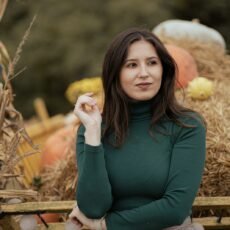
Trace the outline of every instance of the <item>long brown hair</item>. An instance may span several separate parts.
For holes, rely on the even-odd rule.
[[[128,53],[129,46],[133,43],[140,40],[145,40],[154,46],[163,66],[163,73],[161,86],[157,94],[153,99],[153,107],[154,107],[151,125],[152,128],[163,116],[165,116],[174,122],[185,127],[190,127],[178,120],[180,116],[186,116],[190,110],[178,104],[175,95],[175,87],[177,67],[175,62],[159,39],[152,33],[146,29],[138,28],[131,28],[117,35],[110,45],[105,55],[104,60],[102,74],[102,79],[105,96],[104,108],[102,116],[104,125],[103,136],[106,136],[113,133],[115,138],[115,146],[119,147],[123,144],[128,130],[129,120],[128,98],[121,87],[119,78],[120,72]]]

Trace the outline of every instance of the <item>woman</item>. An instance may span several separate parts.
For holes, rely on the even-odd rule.
[[[159,230],[175,226],[173,229],[192,229],[191,221],[189,217],[191,213],[191,208],[200,183],[205,159],[205,129],[203,119],[196,113],[183,107],[177,103],[174,92],[176,73],[176,66],[174,61],[160,41],[150,32],[144,29],[130,29],[121,33],[114,39],[106,53],[103,66],[102,78],[105,96],[105,102],[102,117],[96,102],[90,93],[80,96],[77,101],[74,112],[80,119],[82,124],[78,131],[77,144],[77,155],[79,175],[76,199],[78,204],[70,215],[71,220],[79,226],[86,225],[89,229],[128,230]]]

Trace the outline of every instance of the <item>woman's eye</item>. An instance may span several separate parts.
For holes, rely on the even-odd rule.
[[[153,60],[152,60],[148,62],[149,65],[153,65],[157,64],[157,61]]]
[[[138,65],[135,63],[128,63],[126,66],[129,68],[134,68]]]

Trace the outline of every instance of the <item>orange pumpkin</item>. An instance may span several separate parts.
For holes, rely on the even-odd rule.
[[[39,215],[44,219],[46,223],[52,223],[59,222],[60,216],[60,214],[56,213],[47,213]],[[37,222],[37,224],[42,224],[42,222],[38,215],[35,215],[35,218]]]
[[[76,133],[76,129],[72,126],[68,126],[63,128],[62,128],[57,131],[50,136],[46,141],[43,148],[41,156],[41,168],[43,168],[47,166],[51,166],[56,163],[58,159],[59,160],[65,159],[66,156],[69,151],[69,149],[73,146],[74,140]]]
[[[183,88],[187,87],[188,83],[196,77],[198,76],[198,72],[196,63],[194,59],[188,51],[180,47],[173,45],[166,44],[165,46],[168,51],[175,61],[178,67],[177,80],[176,84],[176,88],[180,88],[183,87]]]

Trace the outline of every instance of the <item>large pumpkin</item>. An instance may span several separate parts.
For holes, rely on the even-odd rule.
[[[173,19],[171,20],[167,20],[163,22],[158,25],[153,29],[153,33],[157,35],[160,39],[166,38],[180,40],[185,40],[189,42],[202,43],[208,44],[214,47],[218,47],[219,51],[225,51],[226,45],[225,41],[223,37],[218,31],[203,24],[199,23],[196,21],[192,21]]]
[[[72,126],[68,126],[63,128],[62,128],[57,131],[50,136],[47,140],[44,145],[41,156],[41,168],[43,168],[47,166],[52,166],[58,160],[66,159],[65,158],[71,147],[72,148],[73,147],[75,135],[76,135],[76,129]]]
[[[167,44],[165,46],[168,51],[175,61],[177,65],[178,69],[177,78],[176,88],[180,88],[182,86],[184,89],[188,84],[188,83],[196,77],[198,76],[198,72],[196,63],[194,59],[188,51],[182,48],[175,45]]]

